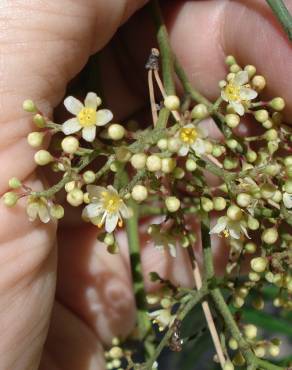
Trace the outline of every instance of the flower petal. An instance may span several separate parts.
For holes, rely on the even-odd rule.
[[[88,185],[86,188],[87,192],[88,192],[90,197],[94,197],[99,198],[101,197],[101,193],[106,191],[108,190],[104,187],[93,185]]]
[[[93,92],[89,92],[86,96],[85,101],[84,100],[85,107],[91,108],[95,110],[97,109],[98,105],[98,99],[97,94]]]
[[[231,228],[232,229],[229,229],[230,236],[235,239],[240,239],[240,234],[235,230]]]
[[[113,232],[117,225],[118,221],[119,218],[118,213],[110,213],[112,214],[107,214],[106,218],[105,227],[106,232],[110,233]]]
[[[101,214],[102,210],[101,205],[100,205],[97,203],[91,203],[85,207],[85,214],[90,218],[98,217]]]
[[[228,96],[226,94],[224,90],[222,90],[221,93],[221,97],[224,101],[229,102]]]
[[[243,100],[251,100],[257,97],[257,95],[258,95],[256,91],[250,88],[245,87],[241,87],[240,90],[240,98]]]
[[[84,106],[83,105],[79,100],[72,96],[68,96],[64,101],[64,105],[69,112],[74,115],[78,115],[78,114]]]
[[[192,147],[192,148],[195,152],[197,155],[201,155],[205,153],[206,149],[204,141],[202,139],[198,138],[199,139],[196,139],[194,143],[193,143],[191,147]]]
[[[237,113],[242,116],[244,115],[244,109],[243,105],[239,102],[232,102],[231,100],[230,104],[235,111]]]
[[[226,228],[227,224],[227,217],[225,216],[218,218],[216,225],[210,230],[210,234],[219,234]]]
[[[78,131],[82,128],[77,118],[72,118],[66,121],[62,124],[62,130],[65,135],[69,135]]]
[[[29,220],[33,222],[37,218],[39,205],[37,202],[32,202],[28,204],[26,208],[26,211],[29,218]]]
[[[99,126],[103,126],[105,125],[112,120],[113,116],[112,112],[110,110],[106,109],[100,109],[102,110],[98,110],[96,116],[96,125]]]
[[[46,205],[44,204],[40,204],[38,209],[38,213],[40,220],[44,223],[48,223],[50,220],[50,216],[49,211]]]
[[[178,154],[181,156],[186,156],[188,154],[189,150],[189,146],[185,145],[182,145],[178,151]]]
[[[123,201],[120,206],[120,209],[119,210],[123,218],[127,219],[131,217],[132,217],[132,212],[124,203]]]
[[[82,130],[82,135],[83,139],[89,142],[90,142],[94,141],[96,134],[96,126],[92,126],[88,127],[84,127]]]
[[[290,194],[286,192],[283,195],[283,202],[286,208],[290,209],[291,207],[292,209],[292,194]]]
[[[239,72],[238,72],[233,80],[233,84],[239,86],[241,86],[249,82],[248,72],[246,71],[241,71]]]

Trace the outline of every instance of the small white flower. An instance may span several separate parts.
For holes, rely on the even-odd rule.
[[[27,201],[27,205],[26,209],[28,217],[31,222],[35,221],[38,217],[44,223],[48,223],[51,219],[48,202],[46,198],[40,197],[29,196]]]
[[[123,224],[123,218],[126,219],[131,217],[131,212],[119,195],[115,188],[110,185],[106,187],[108,188],[92,185],[87,185],[87,191],[89,195],[90,203],[84,208],[83,215],[84,217],[89,219],[100,228],[105,224],[105,230],[109,233],[113,232],[117,225],[122,226]],[[95,222],[97,219],[97,223]]]
[[[170,309],[166,309],[162,308],[164,309],[159,309],[149,313],[149,315],[150,317],[153,322],[154,323],[158,325],[159,331],[162,331],[172,324],[174,322],[175,316],[171,314]]]
[[[65,135],[70,135],[79,131],[82,130],[82,136],[85,141],[91,142],[95,139],[96,133],[96,126],[104,126],[112,120],[113,116],[112,112],[107,109],[103,109],[97,110],[97,108],[100,103],[100,99],[94,92],[89,92],[86,96],[85,100],[83,104],[77,99],[72,96],[68,96],[64,101],[64,104],[67,110],[76,116],[64,122],[62,126],[62,130]]]
[[[230,219],[226,216],[223,216],[218,218],[216,225],[210,230],[210,234],[219,234],[223,233],[223,234],[227,239],[230,235],[230,237],[236,239],[240,239],[242,232],[248,239],[249,237],[246,227],[246,222],[243,220],[238,221],[234,221]]]
[[[285,206],[287,209],[291,209],[292,207],[292,194],[290,194],[286,192],[284,192],[283,195],[283,202]]]
[[[205,153],[206,150],[203,138],[205,138],[207,135],[206,131],[201,127],[197,125],[197,126],[191,123],[186,125],[179,129],[176,135],[179,139],[181,143],[181,146],[177,153],[181,156],[186,156],[191,148],[198,156],[199,156]]]
[[[236,113],[242,116],[245,110],[243,103],[247,102],[257,97],[257,92],[249,87],[248,83],[249,79],[247,71],[239,71],[233,79],[224,86],[221,92],[221,96],[223,100],[227,102],[232,106]]]

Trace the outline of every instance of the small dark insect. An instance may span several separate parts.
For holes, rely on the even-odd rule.
[[[151,53],[145,66],[146,69],[154,70],[158,70],[159,68],[159,63],[158,58],[159,60],[159,53],[158,49],[154,48],[152,48],[151,51]]]
[[[180,333],[181,321],[177,319],[175,319],[173,325],[173,334],[170,340],[169,346],[171,350],[176,352],[180,352],[182,349],[183,340],[180,337]]]

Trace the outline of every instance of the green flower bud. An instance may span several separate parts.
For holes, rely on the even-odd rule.
[[[278,239],[278,232],[276,228],[274,227],[270,227],[272,228],[268,228],[263,231],[261,237],[262,241],[267,244],[274,244]]]
[[[254,348],[254,352],[256,356],[260,358],[264,357],[266,353],[266,349],[265,349],[264,345],[258,345]]]
[[[263,297],[259,297],[255,298],[252,302],[252,306],[256,309],[258,310],[262,310],[264,308],[264,304],[265,304],[263,299],[261,298]]]
[[[33,121],[35,125],[39,128],[44,128],[46,125],[46,121],[44,117],[40,114],[35,114],[33,118]]]
[[[229,69],[231,73],[237,73],[242,70],[240,66],[237,64],[232,64]]]
[[[280,348],[279,346],[274,344],[270,344],[268,347],[269,354],[273,357],[277,357],[280,353]]]
[[[268,265],[268,259],[265,257],[255,257],[257,258],[253,258],[250,263],[252,270],[258,273],[261,273],[265,271]]]
[[[260,91],[264,89],[266,85],[266,81],[264,77],[260,75],[257,75],[253,77],[252,82],[252,87],[258,91]]]
[[[254,282],[258,282],[261,278],[260,274],[259,274],[255,272],[250,272],[248,275],[250,281]]]
[[[292,178],[292,165],[288,166],[286,168],[286,173],[289,178]]]
[[[292,155],[288,155],[288,156],[284,158],[284,165],[286,166],[290,166],[291,165],[292,167]]]
[[[21,187],[22,185],[21,181],[17,178],[15,177],[11,177],[13,178],[9,179],[9,187],[12,189],[17,189]]]
[[[3,200],[4,204],[8,207],[12,207],[17,204],[18,199],[19,199],[17,194],[13,192],[6,192],[3,196]]]
[[[45,133],[41,132],[30,132],[27,137],[27,141],[30,146],[34,148],[37,148],[41,146],[43,142],[43,139],[45,135]]]
[[[232,337],[231,337],[228,342],[228,344],[230,348],[230,349],[234,350],[234,351],[238,349],[238,344],[236,340]]]
[[[116,150],[116,158],[119,162],[124,163],[128,162],[130,160],[131,156],[131,152],[125,147],[118,147]]]
[[[257,334],[257,327],[255,325],[249,324],[244,326],[244,334],[246,338],[251,340],[256,338]]]
[[[41,166],[47,165],[48,164],[54,160],[54,159],[50,153],[46,150],[40,150],[36,152],[34,156],[35,163]]]
[[[233,150],[234,148],[235,150],[238,145],[238,142],[234,139],[230,139],[226,141],[226,143],[227,147]]]
[[[67,202],[71,205],[75,207],[76,207],[80,206],[83,202],[83,194],[82,190],[78,188],[74,188],[74,189],[70,191],[67,195]]]
[[[163,158],[161,161],[161,169],[163,173],[171,173],[174,169],[176,166],[176,160],[173,158]]]
[[[170,196],[165,199],[165,203],[166,207],[169,212],[177,212],[180,207],[180,200],[174,196]]]
[[[265,134],[264,135],[265,139],[269,141],[274,141],[278,139],[278,134],[277,130],[276,130],[272,128],[268,130],[267,130]]]
[[[88,170],[84,172],[82,176],[85,183],[86,184],[91,184],[95,182],[96,178],[96,176],[94,172],[90,170]]]
[[[234,56],[230,55],[228,55],[225,59],[225,63],[229,66],[234,65],[232,64],[236,64],[236,61]]]
[[[273,154],[278,150],[279,146],[279,145],[277,141],[269,141],[267,145],[269,153],[272,155]]]
[[[161,138],[163,139],[160,139],[157,143],[158,148],[162,151],[165,151],[168,147],[168,140],[165,138]]]
[[[283,187],[284,191],[285,191],[290,194],[292,193],[292,180],[290,179],[286,181]]]
[[[181,168],[180,167],[176,167],[173,172],[174,177],[177,179],[182,179],[185,175],[185,171]]]
[[[234,370],[234,366],[231,361],[227,360],[224,365],[223,370]]]
[[[197,166],[196,161],[190,158],[186,160],[185,166],[187,171],[192,172],[196,170]]]
[[[256,161],[257,157],[257,153],[256,152],[252,150],[248,150],[246,154],[246,158],[248,162],[252,163]]]
[[[243,366],[245,364],[245,360],[242,354],[240,353],[242,352],[237,352],[237,354],[235,355],[233,359],[233,363],[237,366]]]
[[[256,252],[257,248],[256,244],[252,242],[249,242],[245,244],[244,249],[246,253],[250,254],[254,254]]]
[[[201,204],[202,208],[205,212],[209,212],[213,210],[214,208],[213,201],[210,199],[206,197],[201,197]]]
[[[106,245],[111,246],[115,243],[115,239],[113,234],[111,233],[107,233],[104,238],[103,241]]]
[[[279,164],[275,163],[270,163],[272,164],[267,164],[264,169],[264,173],[265,173],[271,176],[275,176],[278,175],[281,170],[281,166]],[[269,145],[271,142],[268,143],[268,144]]]
[[[108,128],[108,136],[113,140],[120,140],[124,137],[126,132],[124,127],[122,125],[113,123],[114,124],[110,124],[110,125]]]
[[[35,104],[31,99],[28,99],[23,102],[23,107],[24,111],[31,113],[33,113],[37,111],[37,108]]]
[[[252,199],[251,195],[246,193],[241,193],[237,195],[236,200],[237,204],[241,207],[246,207],[251,203]]]
[[[177,110],[179,109],[180,105],[180,100],[178,96],[174,95],[168,95],[170,96],[166,96],[164,100],[164,106],[168,109],[172,111]]]
[[[233,298],[233,304],[235,308],[241,308],[244,304],[245,302],[243,298],[237,295],[234,297]]]
[[[209,116],[209,112],[207,106],[205,104],[199,103],[201,104],[198,104],[192,109],[191,114],[191,118],[194,119],[202,119],[200,120],[207,118]]]
[[[274,125],[274,122],[271,120],[270,119],[266,120],[266,121],[262,123],[262,126],[267,129],[271,129]]]
[[[226,170],[231,170],[236,168],[237,167],[238,167],[239,162],[237,158],[226,157],[223,162],[223,165]]]
[[[235,221],[239,221],[241,220],[243,215],[242,211],[237,205],[233,204],[234,205],[230,205],[227,210],[227,216],[230,220]]]
[[[254,112],[254,116],[257,121],[262,123],[268,120],[269,119],[269,115],[268,111],[264,109],[259,109],[261,110],[258,110]]]
[[[221,211],[225,209],[226,207],[226,200],[222,197],[215,197],[213,200],[214,209],[217,211]]]
[[[244,68],[244,69],[248,74],[249,78],[251,78],[255,75],[256,71],[256,67],[253,65],[246,65]]]
[[[274,186],[270,184],[267,183],[263,185],[262,186],[260,190],[260,191],[262,198],[267,199],[268,199],[272,198],[275,193],[276,190]]]
[[[64,217],[64,208],[60,205],[58,204],[54,204],[50,209],[50,214],[53,218],[58,219],[60,219]]]
[[[259,221],[255,218],[249,215],[248,218],[247,225],[249,229],[255,231],[253,230],[258,230],[260,225]]]
[[[213,145],[212,154],[213,156],[217,158],[218,157],[219,157],[223,154],[222,147],[218,145]]]
[[[273,201],[277,203],[280,203],[282,199],[282,195],[281,191],[277,190],[276,190],[272,198]]]
[[[269,103],[269,106],[275,110],[278,111],[282,111],[285,107],[285,102],[283,98],[281,97],[277,97],[273,98]]]

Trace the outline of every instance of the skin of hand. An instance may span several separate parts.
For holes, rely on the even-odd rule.
[[[83,370],[104,369],[102,344],[109,344],[113,335],[126,335],[134,325],[135,310],[124,234],[120,233],[121,255],[111,256],[96,240],[96,229],[88,225],[74,224],[69,220],[59,227],[56,239],[56,224],[29,223],[23,206],[8,209],[1,203],[0,248],[0,370]],[[34,129],[28,116],[21,108],[23,99],[32,98],[48,116],[61,101],[68,83],[82,69],[91,55],[105,46],[120,26],[148,1],[142,0],[3,0],[0,5],[1,87],[1,118],[0,161],[2,168],[0,183],[1,193],[7,191],[8,179],[15,175],[35,188],[42,188],[42,183],[35,172],[34,151],[26,144],[26,135]],[[291,45],[263,0],[209,0],[205,1],[163,1],[164,12],[170,32],[171,43],[194,85],[211,100],[218,96],[218,81],[225,77],[224,57],[232,53],[240,64],[255,64],[268,81],[267,96],[283,96],[287,102],[287,115],[291,114],[292,90],[290,86],[292,71],[290,60],[292,56]],[[123,72],[114,56],[114,42],[103,53],[104,84],[109,105],[115,114],[115,119],[121,120],[148,105],[147,95],[135,88],[136,74],[145,63],[145,56],[153,45],[147,27],[149,22],[144,10],[130,19],[120,32],[130,54],[133,65],[133,75],[125,80]],[[155,270],[179,285],[192,285],[192,273],[185,254],[179,250],[176,261],[145,243],[142,254],[144,273]],[[222,245],[213,251],[216,258],[223,254]],[[287,5],[292,11],[292,0],[286,0]],[[56,301],[55,296],[57,268],[58,274]],[[254,130],[247,125],[243,130]],[[150,283],[146,280],[147,287],[151,289]]]

